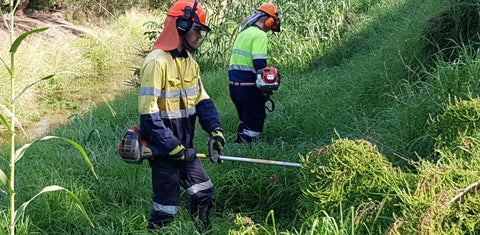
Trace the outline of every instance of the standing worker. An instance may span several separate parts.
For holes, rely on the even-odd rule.
[[[153,196],[153,208],[150,215],[148,226],[149,231],[158,229],[172,222],[174,217],[177,213],[180,200],[180,187],[184,188],[190,197],[190,212],[198,231],[210,230],[210,212],[213,206],[214,196],[214,187],[204,168],[203,164],[196,156],[197,152],[194,146],[195,123],[197,116],[203,130],[210,134],[210,138],[215,140],[214,149],[220,150],[225,144],[218,112],[213,102],[204,89],[200,76],[200,68],[189,52],[196,51],[203,32],[209,32],[210,28],[205,25],[205,13],[203,7],[195,0],[178,0],[172,5],[167,14],[163,31],[155,43],[152,50],[145,59],[141,68],[141,85],[138,102],[140,117],[140,130],[142,138],[160,150],[161,157],[148,159],[152,174]]]
[[[230,82],[229,89],[231,98],[236,107],[240,123],[238,126],[238,133],[235,143],[249,143],[260,137],[263,131],[264,123],[266,116],[265,104],[270,94],[264,92],[257,87],[256,82],[257,74],[261,74],[264,68],[267,67],[267,52],[268,40],[267,33],[271,30],[274,32],[280,32],[280,21],[277,7],[269,3],[265,3],[260,6],[254,14],[245,20],[234,44],[229,66],[228,74]]]

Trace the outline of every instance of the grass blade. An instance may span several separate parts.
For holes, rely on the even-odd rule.
[[[117,116],[116,115],[116,111],[111,106],[108,101],[98,89],[96,85],[91,82],[90,83],[95,89],[101,97],[109,109],[112,114],[113,117]]]
[[[78,207],[89,222],[92,227],[96,227],[93,224],[93,223],[86,212],[86,211],[83,205],[76,195],[72,192],[60,186],[55,185],[49,186],[48,186],[43,189],[37,194],[29,200],[21,205],[20,208],[15,211],[17,221],[19,217],[18,214],[21,214],[23,217],[26,208],[30,202],[40,195],[47,192],[51,192],[61,190],[65,190],[74,200],[77,206]]]
[[[0,103],[0,107],[4,109],[3,110],[7,113],[12,117],[13,117],[14,122],[19,126],[22,131],[23,131],[24,135],[28,137],[26,132],[19,121],[18,120],[12,112],[5,106],[1,104]],[[7,126],[7,128],[8,126],[10,131],[10,126],[7,124],[8,122],[2,115],[2,122],[4,122]]]
[[[21,95],[29,88],[37,83],[42,81],[47,80],[55,76],[55,74],[51,74],[51,75],[46,76],[41,79],[30,84],[25,87],[15,98],[12,102],[13,105]]]
[[[45,28],[41,28],[29,31],[19,36],[13,43],[10,48],[10,53],[15,53],[17,50],[19,46],[24,39],[31,34],[35,33],[39,33],[44,31],[50,28],[48,27],[43,27]]]
[[[8,122],[3,115],[0,114],[0,118],[2,123],[7,126],[7,130],[8,130],[10,134],[13,134],[9,124]]]
[[[66,138],[55,136],[46,136],[29,144],[26,144],[20,148],[15,152],[15,162],[16,162],[21,159],[24,155],[25,151],[33,144],[39,141],[51,139],[61,139],[70,143],[76,147],[82,154],[94,175],[97,180],[99,178],[98,177],[94,169],[94,167],[85,151],[79,144],[72,140]]]

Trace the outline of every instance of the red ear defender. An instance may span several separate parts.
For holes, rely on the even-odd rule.
[[[270,3],[265,3],[261,5],[257,10],[263,12],[269,16],[271,16],[267,19],[266,19],[264,23],[265,27],[270,28],[275,32],[280,32],[280,21],[279,17],[278,8],[274,5]]]
[[[266,19],[264,23],[265,27],[271,28],[273,28],[271,27],[275,25],[275,21],[274,17],[271,17],[271,16],[267,19]]]

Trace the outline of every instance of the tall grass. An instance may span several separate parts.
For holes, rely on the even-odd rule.
[[[286,68],[293,64],[298,68],[306,67],[310,61],[320,55],[324,48],[331,46],[333,42],[342,39],[342,34],[346,26],[344,22],[349,6],[349,2],[338,0],[325,2],[319,1],[310,1],[304,0],[294,2],[290,1],[278,0],[271,2],[278,7],[281,21],[281,32],[272,34],[270,38],[269,53],[270,63],[280,68]],[[228,65],[232,46],[244,20],[253,14],[264,1],[254,0],[245,1],[227,0],[225,1],[206,1],[202,2],[206,8],[208,18],[207,22],[212,26],[212,30],[204,41],[200,51],[196,56],[203,69],[211,69],[222,68]]]
[[[37,77],[47,75],[55,71],[71,71],[75,73],[62,73],[47,81],[31,88],[28,92],[24,93],[23,99],[36,102],[25,102],[23,109],[18,110],[18,118],[30,130],[29,135],[38,136],[46,133],[36,132],[34,128],[39,121],[51,121],[51,125],[47,131],[54,128],[60,124],[70,122],[69,116],[86,114],[91,109],[104,102],[103,98],[110,100],[132,88],[125,83],[133,74],[131,67],[137,66],[141,61],[141,57],[137,55],[139,50],[147,45],[142,34],[145,29],[142,24],[148,19],[156,19],[147,12],[140,13],[136,10],[132,9],[111,24],[104,22],[83,31],[73,29],[53,27],[37,37],[27,38],[25,46],[20,48],[16,55],[18,60],[23,62],[17,65],[18,79],[17,93],[27,85],[33,83]],[[8,96],[7,91],[7,74],[5,70],[0,70],[0,97],[5,101]],[[2,48],[8,48],[7,41],[0,41]],[[0,55],[4,58],[8,51],[2,50]],[[59,116],[58,120],[45,118]],[[75,32],[75,34],[67,33],[68,29]],[[60,40],[64,43],[54,43]],[[96,39],[93,35],[99,35]]]

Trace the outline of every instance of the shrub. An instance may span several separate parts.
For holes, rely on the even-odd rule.
[[[463,44],[473,45],[477,48],[479,48],[480,40],[477,34],[480,30],[480,22],[479,18],[480,4],[479,0],[451,0],[450,4],[446,8],[446,10],[430,19],[427,24],[423,33],[426,43],[422,51],[422,53],[426,61],[433,59],[432,55],[440,54],[448,61],[452,61],[456,59],[459,54],[457,45]]]
[[[472,98],[469,100],[460,100],[455,97],[454,102],[450,102],[445,109],[444,113],[430,119],[428,123],[428,134],[435,142],[434,146],[436,151],[446,157],[445,153],[451,152],[455,154],[455,158],[461,157],[465,159],[470,159],[474,155],[479,155],[478,151],[480,148],[479,136],[480,128],[480,98]]]
[[[476,189],[479,183],[478,176],[479,162],[477,157],[477,160],[467,165],[458,165],[458,161],[446,163],[434,164],[428,161],[420,161],[417,166],[418,172],[418,182],[415,190],[409,191],[403,191],[400,196],[402,199],[402,216],[398,218],[387,234],[478,234],[480,227],[480,217],[478,217],[480,202]],[[448,159],[454,159],[455,156],[451,152],[446,154]]]
[[[355,212],[355,225],[359,230],[370,229],[386,229],[393,220],[393,213],[398,211],[398,198],[394,192],[405,187],[404,182],[406,175],[393,167],[382,154],[378,152],[377,148],[369,142],[364,140],[356,140],[340,139],[334,141],[331,145],[311,152],[302,159],[306,167],[302,168],[303,180],[303,197],[300,202],[306,211],[304,215],[306,221],[313,222],[316,218],[323,217],[325,212],[334,217],[339,221],[342,214],[348,214],[348,210],[352,207],[357,208]],[[320,170],[318,166],[324,167]],[[347,209],[342,212],[342,208]]]

